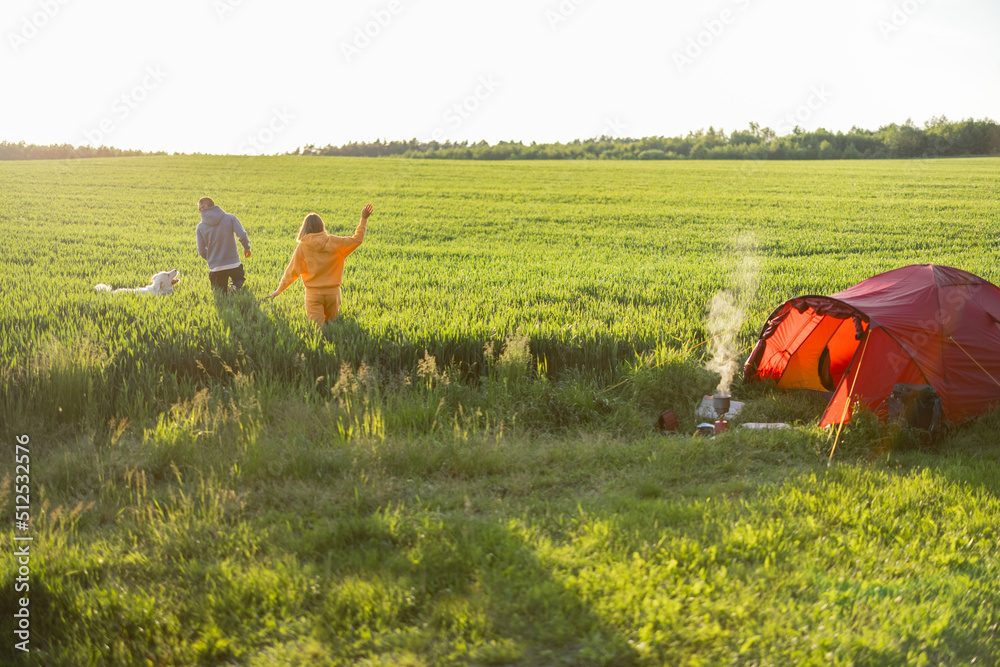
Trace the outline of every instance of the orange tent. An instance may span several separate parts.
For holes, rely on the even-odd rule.
[[[774,379],[781,388],[798,388],[832,392],[832,398],[819,423],[821,427],[850,421],[849,406],[858,401],[884,416],[889,395],[896,383],[928,384],[941,396],[943,418],[955,424],[981,415],[1000,404],[1000,287],[960,269],[933,265],[913,265],[879,274],[833,296],[799,296],[780,305],[769,317],[744,368],[744,380]]]

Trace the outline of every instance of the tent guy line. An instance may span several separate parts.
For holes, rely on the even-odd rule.
[[[982,371],[988,375],[993,382],[1000,386],[1000,382],[999,382],[970,354],[966,351],[964,347],[959,343],[953,337],[949,336],[949,340],[950,340],[978,366]]]

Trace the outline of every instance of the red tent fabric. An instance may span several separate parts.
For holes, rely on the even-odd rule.
[[[1000,404],[1000,287],[960,269],[929,264],[908,266],[879,274],[833,296],[799,296],[784,303],[771,313],[744,368],[745,380],[773,378],[779,387],[833,391],[833,397],[820,422],[821,427],[850,421],[849,406],[858,401],[884,416],[887,410],[887,400],[895,383],[929,384],[941,396],[944,419],[955,424],[984,414]]]

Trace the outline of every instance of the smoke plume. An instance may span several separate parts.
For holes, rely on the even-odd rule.
[[[730,288],[716,293],[710,302],[707,327],[710,338],[709,351],[711,358],[707,365],[708,370],[719,373],[721,379],[715,394],[729,395],[731,384],[739,367],[739,357],[738,334],[746,317],[746,313],[755,296],[759,280],[759,260],[757,256],[755,238],[749,234],[745,234],[737,239],[728,256],[734,258],[729,277]]]

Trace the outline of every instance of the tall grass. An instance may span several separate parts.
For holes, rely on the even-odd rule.
[[[0,260],[0,432],[32,435],[32,653],[0,644],[0,663],[37,665],[373,665],[950,664],[999,664],[996,511],[1000,483],[994,415],[934,443],[861,415],[827,468],[831,435],[814,427],[823,399],[736,384],[732,392],[748,404],[731,431],[714,439],[693,437],[696,402],[718,382],[702,363],[707,303],[728,280],[732,238],[756,233],[763,275],[738,341],[749,346],[763,317],[781,300],[800,293],[832,293],[881,270],[912,262],[950,263],[995,280],[995,160],[953,160],[927,163],[734,165],[728,164],[428,164],[417,161],[187,158],[92,160],[68,172],[59,162],[0,164],[5,186],[0,223],[10,250]],[[299,285],[273,304],[258,301],[278,280],[303,213],[317,209],[333,231],[351,232],[362,203],[377,203],[365,245],[347,261],[342,319],[318,331],[303,317]],[[207,192],[244,220],[254,244],[247,294],[215,298],[193,249],[192,202]],[[183,281],[170,299],[95,294],[94,282],[139,286],[151,272],[179,266]],[[0,615],[17,609],[15,559],[0,559]],[[655,433],[656,417],[667,408],[679,415],[680,434]],[[787,421],[789,431],[747,432],[740,421]],[[14,503],[14,476],[4,467],[0,503]]]
[[[991,191],[995,160],[797,164],[614,164],[428,163],[410,160],[160,157],[80,162],[70,170],[57,160],[0,165],[6,189],[0,223],[10,250],[0,261],[0,379],[4,420],[21,423],[33,409],[48,423],[147,421],[206,387],[228,387],[238,373],[264,383],[303,387],[363,363],[387,376],[413,374],[426,353],[473,381],[485,372],[487,345],[497,350],[512,336],[527,338],[533,359],[554,383],[582,372],[603,388],[620,382],[636,359],[660,349],[686,350],[706,340],[705,318],[710,297],[728,284],[736,239],[754,237],[761,256],[760,285],[738,339],[747,347],[772,307],[794,294],[835,292],[874,273],[916,261],[954,264],[993,280],[999,280],[989,242],[999,225]],[[317,333],[303,315],[299,284],[272,304],[255,299],[273,288],[294,246],[294,233],[304,212],[320,210],[332,232],[351,233],[361,206],[370,199],[377,204],[366,243],[350,258],[345,276],[343,319]],[[249,296],[223,300],[210,295],[203,262],[194,254],[192,202],[207,190],[245,222],[256,253],[247,262]],[[183,272],[177,295],[167,300],[93,293],[95,282],[140,286],[153,271],[176,266]]]
[[[86,436],[52,443],[33,462],[34,482],[42,497],[32,531],[32,654],[16,655],[8,643],[0,654],[10,664],[326,664],[943,664],[996,662],[998,538],[995,522],[1000,473],[995,447],[977,439],[996,430],[996,417],[946,443],[948,452],[855,450],[826,468],[827,434],[810,428],[770,433],[733,432],[715,440],[682,436],[619,439],[603,431],[530,437],[462,428],[461,411],[441,418],[442,429],[410,437],[357,430],[347,439],[335,420],[346,419],[369,391],[360,382],[331,401],[272,400],[265,408],[240,388],[232,398],[201,394],[138,435],[127,432],[110,445]],[[15,564],[6,558],[0,571],[0,612],[13,614]],[[0,502],[12,503],[10,477],[0,489]]]

